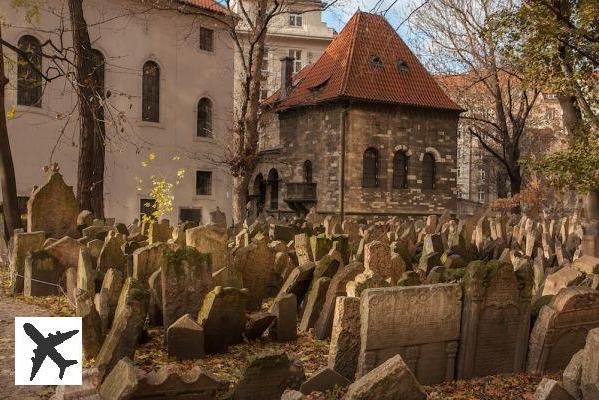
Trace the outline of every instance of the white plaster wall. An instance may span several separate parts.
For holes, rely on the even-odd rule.
[[[89,0],[84,3],[86,17],[94,47],[102,52],[106,59],[106,89],[113,94],[108,100],[109,120],[121,123],[106,125],[109,142],[107,147],[105,181],[105,214],[127,222],[139,215],[139,199],[148,195],[150,175],[163,176],[174,182],[177,168],[186,169],[185,177],[174,191],[175,198],[174,211],[165,217],[177,221],[179,207],[201,207],[204,221],[210,220],[208,213],[218,206],[231,218],[231,179],[219,163],[225,147],[230,141],[233,100],[233,46],[228,36],[213,19],[203,16],[185,16],[168,11],[141,11],[134,2],[123,0]],[[66,80],[59,79],[45,86],[41,109],[17,107],[17,114],[8,124],[16,172],[19,195],[28,196],[34,186],[42,182],[41,168],[51,162],[58,162],[67,184],[76,186],[78,128],[76,112],[70,115],[77,101]],[[0,0],[0,13],[10,25],[3,30],[4,38],[15,44],[23,34],[30,34],[43,41],[49,38],[57,42],[58,36],[53,32],[62,20],[69,27],[68,19],[56,15],[66,12],[66,0],[47,0],[38,18],[28,23],[23,17],[23,11],[12,8],[10,0]],[[161,69],[160,123],[141,122],[141,104],[142,66],[146,60],[155,60]],[[201,97],[209,97],[213,103],[213,123],[214,139],[196,138],[196,104]],[[195,170],[213,171],[212,195],[195,196]],[[199,49],[199,26],[215,29],[215,50],[212,54]],[[7,110],[16,104],[16,75],[14,65],[9,74],[11,84],[7,93]],[[141,166],[151,152],[157,157],[148,167]],[[138,176],[143,179],[142,191],[136,190]],[[67,31],[64,35],[68,47],[71,34]]]

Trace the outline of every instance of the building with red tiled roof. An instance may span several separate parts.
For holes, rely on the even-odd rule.
[[[291,59],[281,60],[286,67],[281,75],[281,88],[263,103],[266,120],[261,142],[261,161],[255,173],[251,194],[257,211],[265,209],[270,212],[303,211],[313,206],[321,213],[343,213],[347,215],[421,215],[441,212],[455,207],[457,122],[461,108],[448,97],[383,16],[358,11],[316,62],[291,77]]]

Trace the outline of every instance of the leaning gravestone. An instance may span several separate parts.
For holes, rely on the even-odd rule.
[[[213,287],[213,283],[207,256],[190,247],[177,250],[165,250],[161,259],[161,279],[163,324],[166,329],[182,316],[186,314],[197,315],[205,296]]]
[[[270,296],[270,286],[274,277],[274,255],[264,240],[259,240],[251,243],[247,246],[236,250],[233,256],[233,267],[241,272],[243,284],[249,291],[248,309],[252,310],[256,310],[260,308],[263,299]]]
[[[227,244],[228,238],[226,228],[222,228],[215,224],[209,224],[207,225],[201,226],[189,229],[185,232],[187,245],[196,248],[200,253],[209,254],[211,259],[211,263],[212,273],[227,266],[228,264],[227,255],[228,257]]]
[[[164,243],[160,242],[136,249],[133,253],[133,277],[139,280],[143,285],[148,285],[148,280],[151,275],[160,268],[160,260],[164,252],[168,246]]]
[[[530,268],[525,268],[515,273],[511,264],[498,261],[487,262],[477,261],[469,264],[464,281],[464,295],[458,367],[458,379],[466,379],[477,376],[493,375],[502,373],[519,372],[524,369],[529,333],[532,278]]]
[[[66,185],[61,174],[56,164],[45,168],[48,178],[45,184],[34,190],[27,204],[27,232],[45,231],[47,237],[60,238],[64,236],[78,237],[77,224],[77,220],[79,208],[75,197],[72,188]]]
[[[360,343],[360,298],[341,296],[336,298],[336,304],[331,336],[328,359],[328,366],[349,380],[353,380],[355,375],[358,360]]]
[[[531,334],[530,339],[527,369],[529,373],[541,374],[547,371],[556,371],[564,368],[576,352],[584,347],[587,334],[590,330],[599,326],[599,292],[590,288],[580,287],[564,288],[556,295],[550,304],[542,307]]]
[[[419,381],[425,384],[432,384],[453,379],[460,329],[462,289],[459,284],[436,284],[432,285],[367,289],[362,293],[360,310],[361,320],[361,343],[357,376],[361,377],[396,354],[400,354]]]
[[[45,239],[45,235],[44,232],[30,232],[26,233],[22,232],[16,232],[13,237],[13,243],[10,262],[10,271],[12,292],[13,294],[22,293],[24,284],[23,278],[24,274],[26,256],[31,252],[41,250]]]
[[[241,342],[246,323],[245,308],[248,297],[248,293],[247,289],[242,289],[217,286],[207,294],[198,315],[198,323],[203,327],[204,335],[205,351],[210,354],[224,352],[230,346]]]

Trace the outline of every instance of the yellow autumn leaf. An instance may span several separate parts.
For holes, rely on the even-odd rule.
[[[6,113],[6,118],[9,120],[13,119],[16,115],[16,106],[13,105]]]

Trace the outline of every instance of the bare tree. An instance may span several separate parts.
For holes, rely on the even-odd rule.
[[[432,66],[438,72],[449,76],[447,89],[456,101],[467,110],[462,116],[461,122],[464,129],[478,140],[483,148],[502,166],[509,180],[512,195],[519,193],[522,185],[521,157],[523,137],[528,134],[531,112],[540,91],[524,85],[517,63],[502,56],[502,46],[506,45],[502,27],[502,18],[504,10],[516,8],[512,0],[431,0],[417,11],[410,21],[411,27],[418,36]],[[457,80],[451,79],[453,74]]]

